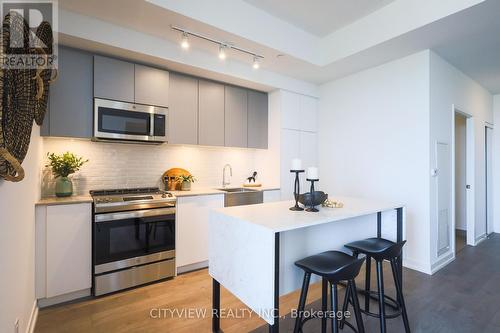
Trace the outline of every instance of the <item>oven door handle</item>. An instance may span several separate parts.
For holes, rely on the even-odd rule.
[[[161,208],[157,209],[140,210],[127,212],[120,212],[101,214],[95,214],[95,222],[98,223],[103,222],[120,220],[134,218],[150,217],[157,216],[168,215],[172,215],[176,212],[175,208]]]

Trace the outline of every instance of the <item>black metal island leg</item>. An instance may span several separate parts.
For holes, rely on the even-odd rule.
[[[276,232],[275,235],[275,253],[274,267],[275,265],[274,274],[274,310],[273,308],[274,323],[273,325],[269,324],[269,333],[279,333],[279,317],[280,319],[279,310],[279,279],[280,275],[279,271],[280,265],[280,233]]]
[[[212,293],[212,332],[215,333],[221,333],[222,331],[220,328],[220,283],[215,279],[211,279],[213,280]]]

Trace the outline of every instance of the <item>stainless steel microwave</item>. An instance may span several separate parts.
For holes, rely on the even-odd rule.
[[[116,140],[133,142],[162,143],[167,142],[168,108],[122,102],[95,98],[94,101],[94,140]]]

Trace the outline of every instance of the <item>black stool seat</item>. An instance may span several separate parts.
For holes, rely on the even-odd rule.
[[[389,260],[396,257],[401,256],[402,248],[406,242],[405,241],[398,243],[388,240],[381,238],[369,238],[367,239],[361,240],[349,243],[344,246],[348,248],[357,254],[365,254],[377,260]]]
[[[339,251],[327,251],[322,253],[310,256],[295,262],[295,265],[301,268],[305,271],[324,277],[331,281],[339,281],[352,279],[358,275],[364,260],[362,259],[358,259]]]
[[[387,333],[386,319],[395,317],[401,315],[404,323],[406,333],[410,333],[410,327],[403,294],[403,286],[398,274],[400,270],[398,259],[402,254],[402,249],[406,241],[402,241],[397,243],[381,238],[370,238],[345,244],[345,246],[353,251],[353,256],[357,258],[359,254],[366,254],[365,299],[365,308],[363,312],[366,314],[380,319],[380,329],[381,333]],[[373,258],[376,263],[377,275],[378,297],[379,313],[370,312],[369,308],[370,306],[369,301],[372,294],[370,289],[371,273],[371,261]],[[384,291],[383,264],[385,260],[390,261],[396,292],[396,300],[386,296]],[[385,307],[385,303],[387,299],[396,305],[397,312],[393,314],[386,314]],[[347,309],[350,302],[349,297],[345,297],[344,301],[343,310]],[[342,320],[340,327],[347,323]]]
[[[298,315],[295,321],[294,333],[298,333],[303,332],[302,327],[311,317],[303,319],[303,316],[310,280],[312,274],[319,275],[322,279],[322,311],[324,315],[322,317],[321,332],[326,333],[327,310],[328,284],[330,285],[331,289],[330,295],[332,328],[332,333],[338,333],[339,328],[338,307],[338,295],[337,284],[341,281],[347,281],[348,288],[346,292],[347,299],[350,299],[354,309],[354,314],[356,319],[357,329],[350,323],[344,323],[358,333],[364,333],[364,326],[362,321],[361,310],[358,301],[356,287],[354,279],[358,275],[364,260],[349,255],[343,252],[337,251],[327,251],[319,254],[313,255],[297,261],[296,260],[295,265],[304,270],[304,278],[298,308]]]

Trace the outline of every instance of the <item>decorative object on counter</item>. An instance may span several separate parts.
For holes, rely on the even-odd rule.
[[[257,173],[255,170],[252,175],[253,176],[248,177],[247,179],[248,183],[254,182],[253,183],[257,182],[256,181]]]
[[[309,175],[317,177],[318,173],[317,174],[317,168],[308,168],[308,178],[305,179],[311,183],[311,184],[309,193],[313,194],[313,199],[316,192],[314,186],[314,182],[319,181],[319,179],[317,178],[309,178]],[[324,201],[324,200],[320,203],[316,204],[315,205],[316,201],[311,199],[309,207],[305,209],[306,211],[311,212],[316,212],[320,211],[314,207],[320,204]],[[316,169],[311,171],[311,169]],[[323,193],[325,192],[320,192]]]
[[[302,161],[300,159],[296,158],[294,158],[293,160],[292,158],[291,170],[300,170],[304,169],[302,167]]]
[[[9,68],[3,67],[0,72],[0,177],[6,180],[16,182],[21,181],[25,175],[24,170],[21,165],[28,151],[33,123],[33,119],[39,125],[41,125],[47,108],[48,92],[49,84],[53,82],[52,75],[57,70],[46,66],[34,68],[30,67],[22,68],[15,67]],[[41,22],[34,33],[40,42],[33,46],[27,40],[33,33],[23,16],[14,11],[10,11],[4,18],[2,28],[2,39],[1,52],[3,57],[28,55],[38,63],[40,59],[45,59],[45,64],[48,57],[52,57],[53,43],[52,29],[48,22]],[[26,40],[11,40],[11,38],[18,38],[23,35]],[[20,41],[22,46],[18,48]]]
[[[245,187],[260,187],[263,185],[261,184],[256,182],[257,174],[257,173],[255,170],[252,175],[246,179],[246,182],[242,185]]]
[[[307,170],[306,178],[309,179],[315,180],[319,180],[318,172],[318,168],[316,167],[308,167]]]
[[[72,153],[68,152],[61,155],[57,155],[53,153],[48,153],[47,155],[50,162],[46,167],[50,166],[55,177],[56,178],[55,193],[57,197],[67,197],[73,195],[73,188],[72,183],[68,176],[80,170],[80,168],[89,160],[85,160],[81,157],[79,157]]]
[[[294,188],[294,192],[295,204],[294,206],[289,208],[290,210],[295,211],[301,211],[305,210],[298,205],[300,192],[300,185],[299,174],[305,172],[302,168],[302,163],[300,159],[296,158],[292,160],[292,168],[289,172],[295,173]]]
[[[164,172],[161,178],[165,186],[165,190],[168,191],[177,191],[181,190],[182,183],[180,182],[178,178],[182,175],[186,175],[187,176],[192,174],[188,171],[184,169],[180,168],[172,168]]]
[[[344,204],[342,202],[333,200],[326,199],[322,204],[322,207],[333,208],[343,208]]]
[[[304,193],[299,196],[299,202],[306,207],[308,208],[304,209],[308,212],[318,212],[319,210],[314,207],[321,205],[327,200],[328,196],[327,194],[321,191],[313,191],[315,192],[310,192]]]
[[[191,189],[191,183],[193,183],[197,180],[190,174],[188,175],[181,175],[177,177],[177,181],[181,183],[181,191],[190,191]]]

